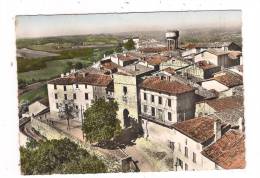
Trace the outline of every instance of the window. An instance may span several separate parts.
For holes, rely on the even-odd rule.
[[[180,153],[181,151],[181,145],[182,144],[178,143],[178,149]]]
[[[59,109],[59,106],[57,102],[56,105],[56,109]]]
[[[77,104],[76,106],[75,106],[77,110],[78,108]]]
[[[189,158],[188,157],[188,149],[189,148],[185,147],[185,157]]]
[[[147,111],[147,105],[144,105],[143,110],[145,114]]]
[[[87,89],[87,84],[85,84],[85,89]]]
[[[162,97],[159,96],[158,99],[158,103],[161,104],[162,104]]]
[[[88,93],[85,93],[85,100],[88,100]]]
[[[57,85],[55,83],[54,85],[54,89],[57,89]]]
[[[76,88],[78,88],[78,84],[76,84]]]
[[[155,116],[155,109],[156,108],[152,107],[151,106],[152,116]]]
[[[76,97],[76,93],[73,94],[73,98],[75,101]]]
[[[65,85],[64,86],[64,91],[68,90],[67,89]]]
[[[151,102],[154,102],[154,95],[151,95]]]
[[[148,94],[144,93],[144,100],[147,100],[147,95]]]
[[[172,116],[171,112],[168,112],[168,120],[171,121],[172,121]]]
[[[189,170],[188,169],[188,164],[185,163],[185,171]]]
[[[64,99],[67,100],[67,94],[64,94]]]
[[[171,107],[171,99],[168,99],[168,106]]]
[[[56,92],[55,95],[55,99],[58,99],[58,96]]]
[[[125,96],[127,93],[127,87],[125,86],[123,86],[123,91]]]
[[[177,163],[183,170],[183,161],[181,159],[177,158]]]
[[[193,152],[193,162],[196,163],[196,153]]]

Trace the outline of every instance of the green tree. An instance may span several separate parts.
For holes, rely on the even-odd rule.
[[[120,122],[117,118],[117,116],[118,104],[114,101],[110,101],[106,102],[104,98],[100,98],[89,108],[85,111],[84,116],[85,116],[83,124],[83,131],[86,136],[87,140],[93,143],[94,142],[99,142],[104,140],[108,140],[117,135],[121,132]]]
[[[131,38],[125,43],[124,44],[124,48],[128,50],[131,50],[135,49],[135,44],[132,38]]]
[[[81,62],[77,62],[75,65],[75,69],[79,69],[78,70],[83,68],[83,64]]]
[[[20,147],[21,165],[21,169],[22,173],[27,175],[44,174],[51,174],[55,173],[60,174],[64,174],[75,173],[73,174],[82,173],[102,173],[107,171],[106,167],[103,162],[98,159],[94,156],[92,156],[85,150],[81,148],[76,144],[68,139],[56,140],[55,139],[39,143],[37,147],[33,149],[29,147],[29,148]]]

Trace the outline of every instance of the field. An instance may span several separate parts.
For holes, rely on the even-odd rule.
[[[35,90],[32,90],[23,94],[19,96],[19,102],[21,103],[26,100],[30,102],[28,103],[31,103],[37,100],[41,99],[45,97],[47,97],[48,93],[47,92],[47,86],[45,85]]]

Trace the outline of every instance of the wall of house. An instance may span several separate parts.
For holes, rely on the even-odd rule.
[[[209,106],[206,102],[201,102],[196,104],[195,117],[197,117],[205,115],[209,115],[215,113],[215,110]]]
[[[177,116],[178,120],[185,120],[189,119],[194,118],[195,112],[195,96],[194,91],[185,93],[182,94],[177,96]]]
[[[204,52],[203,52],[199,54],[197,54],[194,58],[194,62],[197,62],[205,60],[210,62],[215,65],[218,65],[218,58],[217,56],[206,51]]]
[[[60,104],[63,103],[64,99],[64,94],[67,94],[67,100],[73,100],[76,106],[77,105],[79,109],[83,108],[83,111],[87,109],[93,102],[94,101],[93,90],[93,86],[89,85],[88,84],[86,89],[85,86],[85,84],[79,84],[77,89],[75,84],[71,85],[66,85],[66,91],[64,91],[64,85],[56,85],[57,89],[54,89],[54,84],[48,84],[48,95],[50,108],[50,112],[52,117],[58,119],[58,113],[59,109],[56,107],[56,103]],[[79,114],[79,117],[75,119],[77,119],[80,121],[82,120],[82,116],[83,115]],[[85,93],[88,93],[88,100],[85,99]],[[76,99],[73,99],[73,94],[75,93],[76,95]],[[55,94],[57,94],[58,98],[56,100],[55,98]]]
[[[137,90],[137,86],[136,77],[134,76],[130,76],[115,74],[113,75],[114,81],[114,93],[115,101],[117,101],[119,108],[118,112],[117,112],[119,120],[121,121],[121,126],[124,127],[124,117],[123,113],[125,109],[129,112],[129,117],[133,118],[137,120],[138,118],[138,110],[137,99],[138,95]],[[125,96],[123,89],[125,87],[127,88],[127,92]]]
[[[161,63],[160,66],[160,70],[162,70],[166,68],[171,67],[175,69],[177,69],[183,67],[190,65],[189,64],[183,60],[175,59],[171,59],[173,60],[169,60]]]

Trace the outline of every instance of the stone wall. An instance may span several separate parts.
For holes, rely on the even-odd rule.
[[[60,139],[67,138],[79,145],[82,149],[83,148],[89,152],[89,153],[98,157],[98,159],[102,160],[107,167],[108,168],[108,172],[121,172],[122,164],[121,165],[122,160],[116,158],[111,155],[104,154],[100,152],[97,148],[93,147],[90,143],[84,142],[81,141],[62,131],[57,128],[55,128],[44,122],[37,119],[32,119],[31,122],[31,126],[38,131],[39,131],[40,134],[44,136],[48,139]]]

